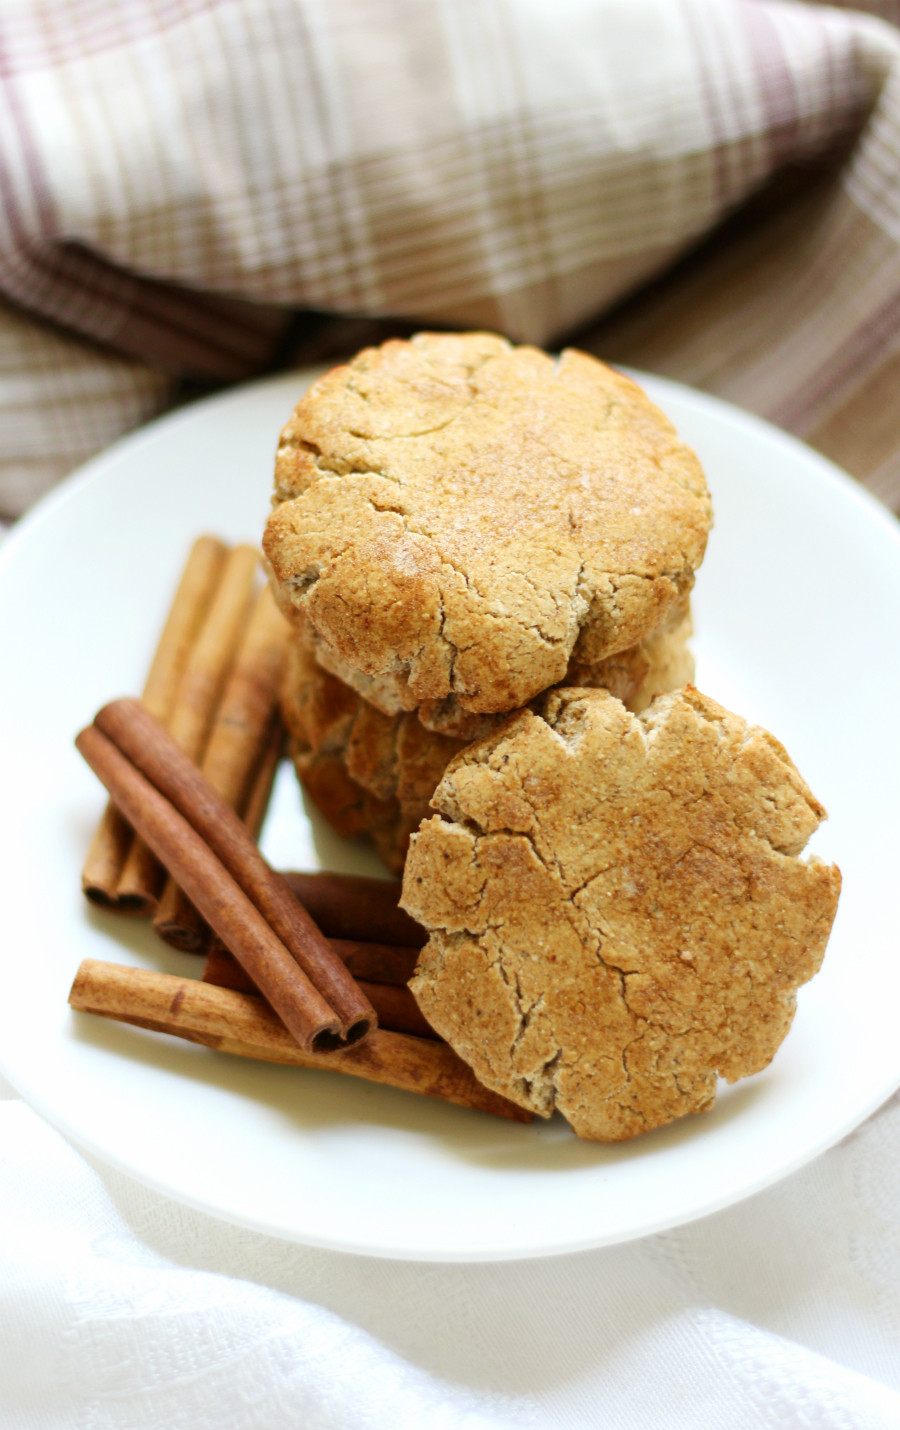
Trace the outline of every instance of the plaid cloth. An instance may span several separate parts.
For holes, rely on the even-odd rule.
[[[70,468],[123,431],[202,387],[234,381],[408,325],[482,326],[545,345],[567,340],[718,392],[802,435],[900,508],[900,90],[900,6],[882,2],[879,15],[756,0],[307,0],[15,0],[0,17],[0,514],[10,519]]]

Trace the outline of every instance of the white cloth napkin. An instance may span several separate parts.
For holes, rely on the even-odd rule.
[[[636,1243],[547,1261],[466,1266],[383,1262],[308,1249],[239,1230],[175,1204],[81,1155],[0,1081],[0,1423],[4,1430],[160,1430],[279,1430],[283,1425],[311,1430],[466,1430],[526,1426],[536,1429],[772,1430],[898,1430],[900,1419],[900,1095],[836,1148],[779,1185],[714,1217]]]

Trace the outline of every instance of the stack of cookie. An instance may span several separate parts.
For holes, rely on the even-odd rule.
[[[282,704],[300,777],[316,804],[343,834],[371,834],[391,868],[404,871],[403,905],[430,933],[410,985],[424,1014],[488,1087],[544,1117],[559,1108],[583,1138],[616,1141],[712,1106],[718,1076],[733,1080],[765,1067],[791,1025],[797,990],[819,967],[836,909],[841,877],[836,867],[798,857],[825,813],[777,741],[692,688],[689,595],[711,525],[710,497],[697,459],[635,383],[591,357],[569,350],[558,359],[478,333],[421,336],[365,352],[313,385],[284,428],[277,456],[275,501],[263,541],[276,595],[296,630]]]
[[[312,800],[342,835],[371,835],[391,870],[401,871],[411,833],[429,813],[429,801],[449,759],[555,685],[606,688],[637,713],[659,694],[691,680],[689,593],[712,521],[709,497],[697,459],[634,382],[587,355],[569,351],[557,359],[488,334],[424,335],[369,351],[330,373],[306,393],[283,431],[276,461],[276,504],[263,541],[280,603],[297,628],[282,699],[297,771]]]

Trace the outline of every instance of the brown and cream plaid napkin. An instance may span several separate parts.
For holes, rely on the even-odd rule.
[[[274,0],[17,0],[0,15],[0,512],[9,521],[81,459],[190,392],[345,350],[404,325],[476,325],[547,345],[566,340],[716,392],[798,433],[851,471],[890,504],[900,508],[900,42],[898,3],[858,11],[757,0]]]

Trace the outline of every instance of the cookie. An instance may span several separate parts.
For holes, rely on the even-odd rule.
[[[293,743],[291,752],[296,771],[309,796],[339,834],[349,837],[370,834],[392,872],[401,873],[409,837],[430,812],[430,799],[449,761],[474,737],[488,732],[507,717],[461,715],[447,722],[457,734],[448,735],[425,727],[422,712],[386,715],[318,664],[310,644],[301,638],[290,644],[281,694],[282,714]],[[579,668],[572,661],[567,674],[574,684],[597,677],[633,710],[642,710],[659,691],[689,682],[693,674],[693,660],[687,642],[692,626],[687,602],[663,626],[640,643],[594,667]],[[478,722],[473,732],[469,721]]]
[[[385,716],[337,679],[318,667],[307,644],[297,641],[290,646],[281,696],[282,715],[291,740],[291,755],[297,775],[312,800],[340,835],[351,837],[365,834],[372,838],[389,870],[401,873],[410,836],[429,812],[429,800],[450,759],[465,747],[463,742],[427,731],[413,715]]]
[[[655,696],[692,682],[695,663],[688,644],[692,631],[689,597],[683,597],[671,610],[658,628],[633,645],[594,664],[583,663],[572,656],[563,678],[562,685],[595,686],[610,690],[634,712],[644,709]],[[471,742],[489,733],[506,715],[475,714],[463,708],[454,694],[439,701],[425,701],[414,712],[427,730]],[[301,635],[300,639],[314,654],[317,665],[361,694],[366,702],[385,714],[396,713],[396,704],[386,683],[357,678],[344,662],[335,659],[332,652],[312,635]]]
[[[305,626],[321,663],[389,714],[453,698],[462,710],[478,715],[512,711],[564,679],[571,658],[589,667],[633,645],[655,629],[691,588],[712,521],[709,496],[698,460],[636,383],[590,356],[571,350],[557,359],[489,334],[426,334],[367,350],[313,384],[282,431],[276,462],[274,506],[262,541],[277,595],[287,614]]]
[[[792,1024],[797,991],[819,968],[837,906],[841,877],[836,867],[798,856],[825,813],[777,740],[691,688],[660,697],[639,717],[604,691],[567,689],[548,696],[541,714],[526,710],[453,759],[431,801],[441,815],[424,823],[412,840],[403,882],[403,905],[431,932],[411,985],[423,1013],[486,1085],[545,1117],[558,1108],[580,1136],[605,1142],[624,1139],[713,1105],[718,1075],[732,1081],[765,1068]]]
[[[563,684],[569,686],[604,688],[621,700],[632,713],[640,713],[660,694],[676,690],[694,681],[695,659],[688,643],[693,631],[689,597],[684,597],[669,613],[660,626],[634,645],[595,664],[583,664],[574,658],[570,661]]]

